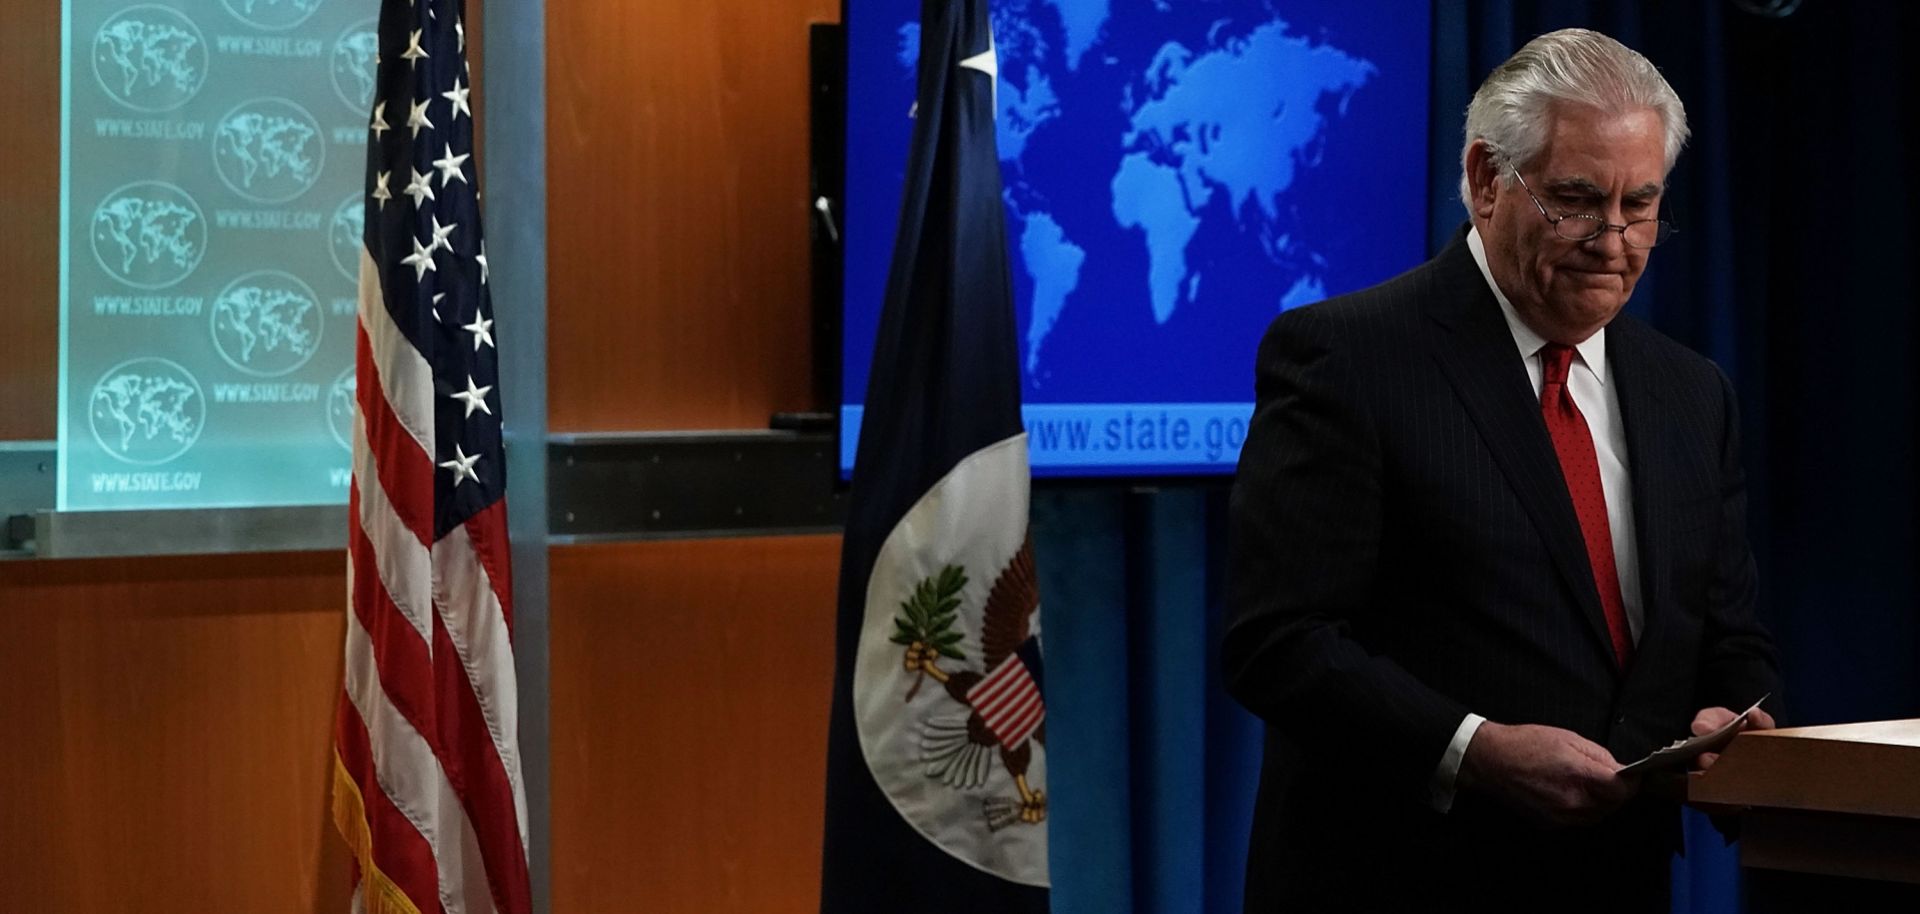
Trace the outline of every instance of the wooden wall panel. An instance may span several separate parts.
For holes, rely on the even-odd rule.
[[[0,440],[54,438],[57,408],[59,155],[61,8],[59,2],[0,3],[0,86],[7,87],[0,95]]]
[[[331,720],[340,684],[345,559],[340,553],[0,564],[0,734],[0,912],[193,914],[209,911],[340,912],[347,909],[348,858],[326,815]]]
[[[557,431],[764,427],[772,411],[809,408],[811,396],[807,151],[807,23],[838,20],[839,0],[715,0],[635,3],[628,0],[571,0],[548,3],[550,426]]]
[[[819,852],[823,823],[826,734],[833,666],[833,623],[839,537],[817,536],[742,540],[703,540],[555,548],[551,553],[551,778],[553,911],[574,914],[812,913],[818,910]]]

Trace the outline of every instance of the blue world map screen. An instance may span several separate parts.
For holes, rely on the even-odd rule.
[[[1376,283],[1419,263],[1425,252],[1430,5],[1422,0],[1376,3],[1233,0],[1000,0],[991,13],[999,71],[996,123],[1032,466],[1036,476],[1164,476],[1232,473],[1252,410],[1254,353],[1265,327],[1281,311]],[[918,49],[918,0],[849,0],[840,471],[851,471],[904,180]]]

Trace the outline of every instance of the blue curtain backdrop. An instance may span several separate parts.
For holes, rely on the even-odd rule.
[[[1920,293],[1920,185],[1911,166],[1920,156],[1920,65],[1902,44],[1920,30],[1920,3],[1823,0],[1693,0],[1689,2],[1476,2],[1435,3],[1431,159],[1426,197],[1435,251],[1465,217],[1456,193],[1462,112],[1480,78],[1532,35],[1572,25],[1599,29],[1644,52],[1662,68],[1687,105],[1694,136],[1671,178],[1668,208],[1682,232],[1656,255],[1630,310],[1725,367],[1741,397],[1754,545],[1762,571],[1763,611],[1783,649],[1791,724],[1920,716],[1920,580],[1920,487],[1915,487]],[[1214,660],[1221,612],[1224,487],[1219,483],[1150,488],[1060,484],[1037,492],[1033,509],[1048,657],[1053,909],[1058,914],[1223,914],[1238,912],[1248,824],[1260,758],[1260,725],[1222,693]],[[1674,912],[1734,912],[1748,909],[1735,855],[1701,817],[1688,816],[1686,858],[1675,861]],[[1751,907],[1770,909],[1771,883]]]

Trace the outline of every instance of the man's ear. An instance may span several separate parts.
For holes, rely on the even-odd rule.
[[[1496,194],[1495,185],[1499,175],[1498,157],[1484,139],[1476,139],[1469,145],[1465,162],[1465,169],[1470,195],[1467,203],[1470,210],[1477,218],[1484,219],[1491,218]]]

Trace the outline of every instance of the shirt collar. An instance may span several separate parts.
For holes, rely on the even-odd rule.
[[[1532,359],[1548,342],[1523,321],[1491,274],[1483,242],[1476,227],[1469,229],[1466,240],[1470,252],[1481,274],[1497,301],[1518,350],[1523,359]],[[1580,358],[1604,388],[1608,379],[1605,339],[1605,327],[1574,347]]]

